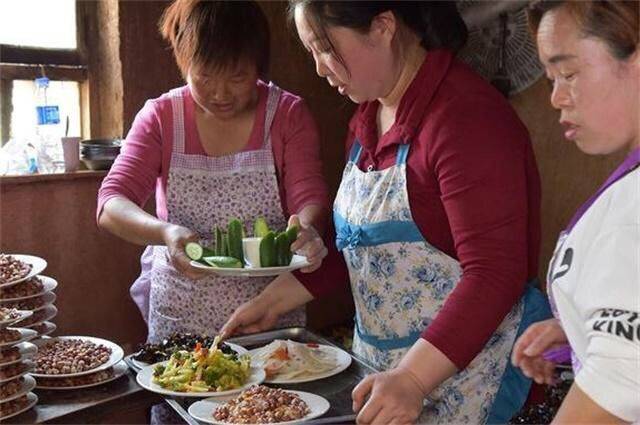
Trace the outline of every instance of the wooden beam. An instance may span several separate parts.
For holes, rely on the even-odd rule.
[[[43,72],[46,76],[52,80],[71,81],[83,81],[87,79],[88,72],[86,66],[52,65],[15,64],[4,63],[0,63],[0,79],[5,80],[31,80],[42,76]]]
[[[12,101],[12,96],[13,82],[8,80],[0,80],[0,147],[9,140],[11,132],[11,127]]]
[[[0,44],[0,57],[3,63],[28,64],[44,64],[67,65],[83,65],[80,55],[76,49],[51,49],[28,47]]]

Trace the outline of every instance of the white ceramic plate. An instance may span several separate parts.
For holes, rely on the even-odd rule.
[[[0,400],[0,403],[4,403],[15,399],[32,391],[36,386],[36,382],[34,378],[29,375],[23,376],[24,380],[21,386],[21,389],[16,393],[12,395],[7,398]]]
[[[38,399],[37,395],[33,393],[28,393],[27,395],[28,401],[27,405],[23,408],[17,411],[5,416],[0,417],[0,420],[4,420],[13,417],[30,409],[37,403]]]
[[[122,361],[113,366],[113,375],[105,380],[97,382],[82,385],[68,386],[56,386],[36,385],[36,389],[57,390],[71,390],[76,389],[87,388],[102,385],[115,380],[121,377],[126,373],[128,368],[124,361]]]
[[[32,325],[31,328],[35,327],[36,326],[43,326],[44,330],[38,333],[38,337],[44,337],[51,334],[52,333],[57,329],[57,325],[52,322],[46,321],[44,322],[43,322],[38,325]],[[31,329],[33,330],[37,332],[39,332],[35,329]]]
[[[34,344],[27,342],[23,342],[17,346],[20,356],[18,359],[4,362],[5,363],[0,363],[0,367],[2,367],[10,365],[21,362],[22,360],[31,359],[34,357],[37,352],[37,348]]]
[[[117,364],[123,359],[124,355],[123,348],[112,342],[101,338],[82,336],[62,336],[58,337],[39,339],[33,343],[39,348],[46,344],[48,344],[62,340],[79,339],[85,341],[89,341],[99,345],[102,345],[111,349],[111,354],[109,360],[103,364],[95,368],[86,371],[74,373],[50,375],[38,373],[32,373],[32,376],[44,378],[60,378],[75,377],[89,374],[104,370]]]
[[[24,363],[27,367],[21,372],[20,373],[5,379],[0,379],[0,383],[2,383],[10,381],[25,375],[35,369],[35,362],[30,360],[24,360],[24,361],[20,363]],[[8,367],[12,367],[14,366],[10,366]]]
[[[39,257],[29,255],[13,254],[7,254],[12,256],[16,259],[23,262],[30,264],[32,267],[29,273],[25,277],[18,279],[13,280],[0,285],[0,287],[7,287],[11,286],[35,276],[41,273],[47,266],[47,262],[43,259]]]
[[[194,397],[198,398],[209,397],[223,397],[239,393],[253,385],[257,385],[263,382],[265,378],[265,373],[263,369],[254,367],[251,368],[251,373],[246,383],[242,386],[236,389],[218,392],[213,391],[205,392],[177,392],[166,389],[157,384],[152,381],[153,373],[155,366],[161,364],[165,364],[168,362],[162,362],[145,367],[138,372],[136,379],[139,385],[148,390],[160,394],[178,397]]]
[[[334,368],[323,373],[287,379],[280,378],[276,375],[265,380],[265,383],[280,384],[294,384],[315,381],[339,374],[350,366],[352,358],[348,353],[336,347],[325,345],[318,345],[318,349],[325,351],[333,351],[336,357],[336,365]],[[249,354],[253,357],[260,348],[250,350]],[[252,364],[259,365],[261,364],[256,360],[252,360]]]
[[[11,308],[11,304],[18,302],[26,301],[40,297],[42,297],[41,305],[35,308],[26,310],[27,311],[33,311],[33,312],[41,310],[45,308],[45,307],[54,303],[56,299],[56,293],[49,291],[34,297],[29,296],[28,298],[21,299],[13,301],[1,300],[0,303],[0,307],[4,307]]]
[[[238,355],[240,355],[248,353],[248,350],[243,347],[236,344],[225,342],[228,346],[234,350]],[[131,361],[134,366],[139,369],[142,369],[150,365],[149,363],[137,360],[135,358],[131,357]],[[133,354],[136,355],[137,353]]]
[[[58,311],[57,307],[54,305],[47,305],[42,309],[37,312],[43,314],[41,319],[34,323],[25,325],[23,321],[16,323],[15,326],[19,326],[27,328],[31,328],[45,322],[45,321],[49,321],[57,315]]]
[[[286,391],[298,395],[302,400],[306,402],[311,412],[301,419],[294,421],[280,422],[273,425],[281,425],[298,423],[320,417],[328,411],[330,407],[330,403],[324,398],[315,394],[299,391]],[[216,421],[212,416],[216,408],[225,404],[225,402],[214,398],[199,401],[194,403],[189,407],[188,412],[191,416],[200,421],[205,423],[219,425],[229,425],[229,423]]]
[[[294,255],[289,266],[279,267],[275,267],[253,268],[249,267],[241,268],[223,268],[207,266],[195,261],[191,261],[191,265],[196,268],[215,274],[222,276],[255,277],[277,276],[278,275],[305,267],[310,265],[305,256]]]
[[[22,297],[8,298],[4,298],[0,300],[0,303],[4,303],[13,301],[17,301],[24,300],[37,297],[43,295],[48,292],[55,290],[58,284],[56,280],[47,276],[39,275],[38,278],[42,281],[43,287],[42,291],[38,293]]]
[[[34,339],[38,334],[37,332],[27,328],[6,328],[9,329],[17,329],[20,333],[20,337],[18,340],[9,342],[0,343],[0,349],[13,346]]]
[[[28,310],[17,310],[17,312],[19,316],[15,318],[8,319],[0,321],[0,329],[3,329],[11,325],[21,321],[30,317],[33,315],[33,312]]]

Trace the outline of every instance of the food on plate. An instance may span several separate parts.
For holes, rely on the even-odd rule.
[[[29,398],[25,395],[10,401],[6,402],[0,404],[0,417],[2,417],[10,415],[25,408],[29,403]]]
[[[1,384],[0,385],[0,400],[8,398],[14,395],[20,391],[24,382],[24,378],[20,377],[20,378]]]
[[[43,296],[28,299],[9,302],[4,303],[4,307],[13,308],[21,310],[33,310],[37,309],[41,307],[46,304],[46,298]]]
[[[8,343],[20,340],[21,338],[21,333],[17,329],[8,328],[0,330],[0,344]]]
[[[5,349],[0,351],[0,363],[6,363],[8,362],[17,360],[21,358],[20,348],[16,347],[10,347],[12,348]]]
[[[34,324],[41,322],[46,319],[51,313],[51,311],[47,309],[43,309],[35,312],[29,317],[14,324],[14,326],[19,327],[28,327]]]
[[[144,344],[139,351],[133,358],[138,361],[145,362],[151,364],[163,361],[168,360],[173,353],[179,351],[190,351],[194,349],[198,343],[205,347],[210,347],[214,341],[214,337],[190,334],[192,333],[174,333],[158,344]],[[238,355],[227,343],[222,342],[217,347],[225,354]]]
[[[217,421],[229,423],[240,424],[275,423],[300,420],[310,413],[309,405],[296,394],[280,389],[257,385],[243,391],[239,396],[216,408],[213,413],[213,418]]]
[[[34,277],[27,280],[6,288],[0,288],[0,299],[9,299],[26,297],[34,295],[39,294],[44,290],[44,286],[39,277]]]
[[[78,339],[66,339],[64,340],[55,340],[40,346],[35,358],[36,364],[36,373],[50,375],[70,374],[84,372],[98,367],[105,363],[109,360],[112,350],[104,345],[94,343],[90,341]]]
[[[228,268],[243,268],[247,262],[252,267],[265,267],[288,266],[291,262],[293,255],[291,251],[291,244],[296,240],[298,233],[298,226],[292,226],[281,232],[277,232],[270,230],[264,218],[260,217],[254,222],[254,238],[246,238],[243,224],[240,220],[234,219],[230,221],[225,232],[222,228],[216,226],[214,230],[214,239],[216,245],[212,248],[204,247],[195,242],[188,243],[185,247],[186,254],[191,259],[213,267]],[[255,253],[251,252],[251,261],[245,261],[245,252],[248,247],[246,242],[250,239],[255,243],[251,244],[251,249],[257,248],[259,252]]]
[[[8,283],[24,277],[30,273],[32,266],[29,264],[19,260],[13,256],[0,253],[0,284]]]
[[[29,365],[26,363],[19,363],[11,365],[0,368],[0,380],[4,380],[21,375],[29,369]]]
[[[0,321],[6,321],[19,318],[21,317],[19,312],[14,308],[0,307]]]
[[[114,376],[114,371],[112,367],[107,369],[90,374],[75,377],[59,378],[37,378],[37,386],[44,387],[57,387],[61,388],[68,387],[73,387],[90,385],[109,380]]]
[[[276,378],[284,380],[298,378],[303,378],[313,376],[320,375],[337,367],[337,357],[334,349],[327,349],[313,343],[304,344],[289,340],[275,340],[271,343],[255,351],[252,355],[253,360],[257,363],[261,363],[264,369],[268,379]]]
[[[55,325],[49,322],[44,322],[37,325],[31,326],[30,329],[37,332],[40,336],[41,335],[48,331],[52,332],[55,329]],[[53,330],[52,329],[53,326]]]
[[[226,354],[217,348],[218,338],[215,338],[213,344],[208,348],[198,343],[193,351],[180,351],[173,353],[166,364],[160,364],[155,367],[152,381],[164,388],[178,392],[194,392],[225,391],[240,387],[249,379],[251,360],[249,355],[238,356],[234,354]]]

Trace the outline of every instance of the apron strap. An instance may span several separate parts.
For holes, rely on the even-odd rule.
[[[358,162],[362,151],[362,147],[359,141],[356,138],[353,143],[350,151],[349,158],[349,162],[353,162],[356,166]]]
[[[407,160],[410,145],[409,143],[405,143],[399,145],[397,150],[396,165],[400,166],[401,165],[405,165]]]
[[[170,91],[169,93],[172,106],[173,130],[173,135],[172,152],[181,154],[185,152],[185,136],[184,113],[184,101],[182,93],[183,88],[178,88]]]
[[[266,105],[265,122],[264,126],[263,143],[264,148],[271,148],[271,127],[273,123],[277,110],[282,91],[280,88],[271,82],[270,82],[268,86],[268,96]]]

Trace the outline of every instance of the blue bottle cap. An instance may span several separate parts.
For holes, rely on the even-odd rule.
[[[36,86],[39,87],[47,88],[49,86],[49,82],[50,80],[46,77],[41,77],[35,79]]]

